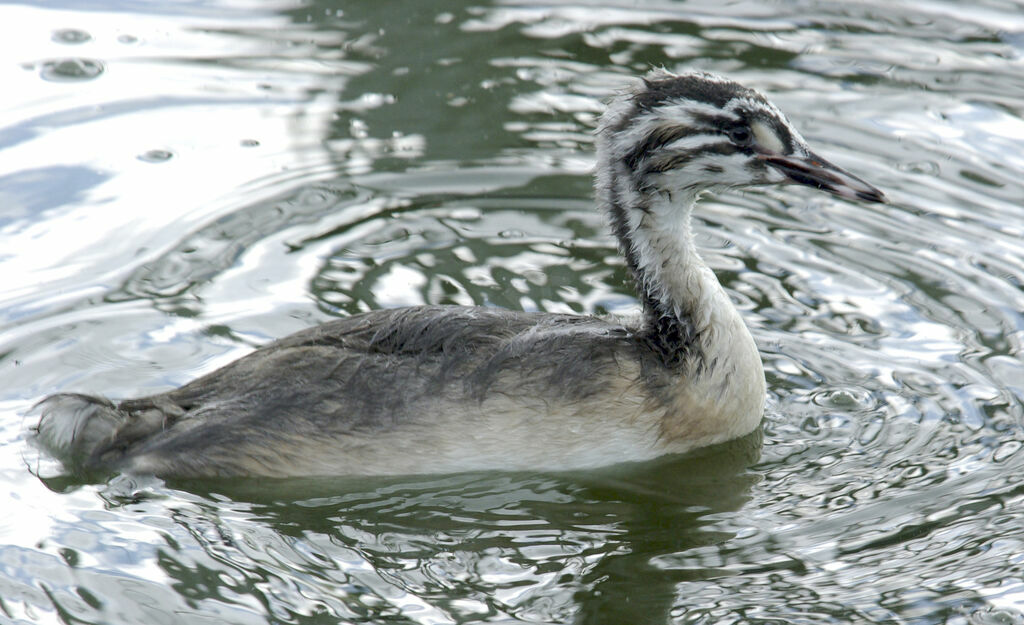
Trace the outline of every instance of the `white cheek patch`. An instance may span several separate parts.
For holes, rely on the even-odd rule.
[[[751,124],[751,129],[758,145],[767,150],[774,153],[785,153],[787,150],[786,146],[773,129],[767,124],[758,120],[754,120]]]
[[[721,117],[725,116],[733,120],[739,120],[739,115],[731,110],[725,110],[714,105],[695,101],[688,101],[679,103],[661,105],[658,109],[658,117],[677,123],[693,123],[697,116]]]
[[[701,134],[697,135],[693,135],[681,138],[664,146],[665,151],[674,150],[698,150],[703,147],[726,142],[720,135],[714,134]]]

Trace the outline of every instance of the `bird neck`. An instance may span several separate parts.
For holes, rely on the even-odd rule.
[[[716,277],[700,256],[694,242],[691,227],[691,213],[700,191],[688,191],[643,193],[621,179],[599,180],[599,199],[610,216],[613,229],[635,280],[645,317],[644,331],[650,343],[668,366],[700,366],[705,359],[714,357],[713,328],[726,322],[723,316],[739,316]]]

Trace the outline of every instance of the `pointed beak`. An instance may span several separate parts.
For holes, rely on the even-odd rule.
[[[760,158],[783,174],[792,182],[817,188],[847,199],[871,202],[888,202],[880,190],[813,153],[809,152],[805,155],[783,155],[775,153],[763,153]]]

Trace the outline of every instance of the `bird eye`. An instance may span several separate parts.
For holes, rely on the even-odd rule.
[[[752,141],[752,132],[747,126],[738,126],[728,131],[728,134],[732,142],[738,145],[743,146],[749,145]]]

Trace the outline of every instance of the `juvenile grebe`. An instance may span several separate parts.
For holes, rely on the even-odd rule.
[[[119,403],[79,394],[57,394],[42,401],[38,437],[71,468],[155,473],[162,476],[288,476],[434,473],[486,469],[574,469],[647,459],[717,443],[752,432],[762,417],[766,385],[758,351],[737,310],[695,248],[690,226],[692,206],[703,191],[788,182],[812,186],[849,199],[884,202],[882,192],[814,154],[780,111],[759,93],[714,74],[655,71],[610,102],[597,131],[596,197],[607,215],[638,288],[644,315],[633,326],[591,317],[473,307],[428,306],[374,311],[327,323],[283,338],[174,391]]]

